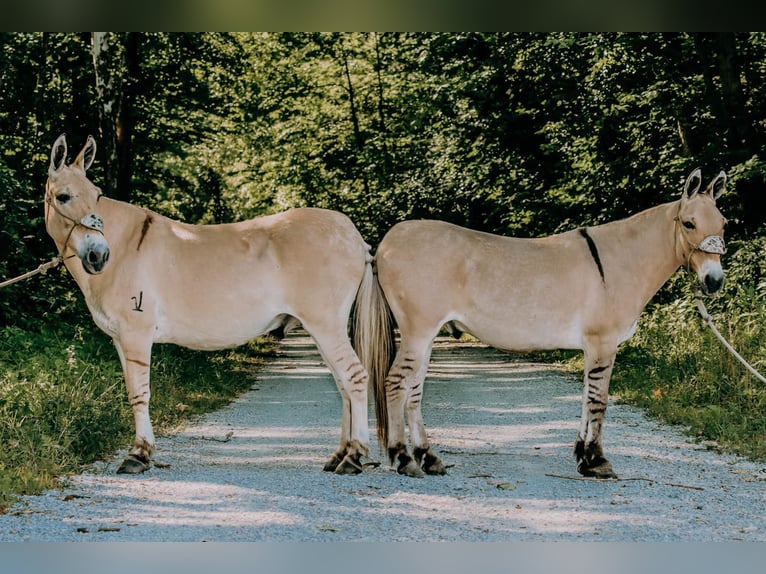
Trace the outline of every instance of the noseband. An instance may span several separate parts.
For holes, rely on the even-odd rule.
[[[679,232],[679,234],[690,247],[690,250],[685,262],[685,267],[690,270],[691,258],[696,251],[699,251],[711,254],[723,255],[727,252],[723,236],[713,235],[707,236],[698,244],[691,241],[686,234],[684,228],[680,224],[680,219],[677,215],[674,220]]]
[[[72,234],[77,227],[83,227],[90,230],[98,232],[103,236],[103,229],[104,225],[103,220],[100,216],[94,213],[86,215],[79,220],[70,217],[62,212],[51,198],[50,190],[46,190],[46,202],[58,215],[72,224],[59,255],[64,260],[63,254],[66,250]],[[103,196],[103,192],[98,195],[97,202]],[[66,259],[77,256],[74,253]],[[46,228],[47,224],[48,215],[46,212]]]

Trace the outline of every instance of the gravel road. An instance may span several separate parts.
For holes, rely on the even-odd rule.
[[[611,401],[604,432],[605,450],[621,479],[612,482],[577,479],[572,451],[580,414],[580,382],[550,366],[530,363],[478,344],[437,339],[425,392],[424,417],[433,445],[450,468],[447,476],[415,479],[399,476],[372,443],[372,457],[383,464],[356,476],[338,476],[321,471],[324,462],[338,444],[341,399],[310,338],[300,333],[288,337],[254,382],[251,390],[222,410],[201,418],[178,433],[158,439],[155,466],[139,478],[114,474],[124,451],[69,480],[60,489],[25,498],[0,518],[0,541],[306,541],[327,542],[350,541],[395,542],[400,541],[766,541],[766,465],[720,454],[683,436],[679,431],[647,419],[638,409]]]

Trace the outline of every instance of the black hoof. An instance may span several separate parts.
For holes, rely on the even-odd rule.
[[[447,469],[441,461],[437,459],[436,461],[430,464],[422,466],[425,473],[429,475],[447,475]]]
[[[362,473],[363,469],[362,465],[357,461],[353,460],[351,456],[346,456],[337,466],[334,471],[335,474],[344,475],[356,475]]]
[[[610,462],[604,457],[602,447],[597,443],[592,443],[586,446],[583,440],[578,440],[575,444],[574,452],[577,462],[577,470],[582,476],[603,479],[614,479],[618,477],[614,471]]]
[[[134,455],[130,455],[123,460],[117,471],[117,474],[140,474],[149,469],[150,465],[148,461],[145,461]]]
[[[424,454],[422,468],[427,475],[446,475],[447,471],[445,466],[439,458],[429,449]],[[416,455],[416,461],[418,458]]]
[[[329,472],[335,472],[342,460],[343,459],[336,454],[333,454],[329,460],[325,464],[322,471]]]
[[[619,476],[614,472],[612,464],[605,460],[596,466],[590,467],[585,466],[584,462],[581,462],[578,466],[577,470],[582,476],[600,479],[615,479]]]

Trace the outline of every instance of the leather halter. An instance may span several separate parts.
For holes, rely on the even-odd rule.
[[[678,214],[673,220],[679,230],[679,234],[688,245],[691,248],[685,262],[685,267],[690,270],[691,258],[696,251],[699,251],[711,254],[724,255],[727,251],[724,238],[718,235],[711,235],[707,236],[699,243],[695,243],[688,238],[685,228],[680,224],[680,218]]]
[[[68,259],[77,256],[77,253],[73,254],[66,258],[63,255],[67,248],[72,234],[77,227],[83,227],[99,233],[104,237],[103,228],[103,219],[98,215],[94,213],[88,214],[84,216],[79,220],[70,217],[62,212],[51,198],[52,193],[46,184],[46,191],[45,202],[62,218],[72,223],[72,227],[70,228],[65,241],[59,255],[60,259]],[[98,193],[97,202],[104,194]],[[49,211],[46,215],[46,228],[48,217]]]

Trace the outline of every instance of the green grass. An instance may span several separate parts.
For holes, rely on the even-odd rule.
[[[619,355],[613,378],[612,391],[623,400],[643,407],[651,414],[666,422],[684,426],[693,437],[718,443],[724,450],[740,454],[755,460],[766,460],[766,386],[750,374],[721,344],[698,316],[691,299],[687,298],[675,304],[653,309],[642,321],[636,336]],[[736,349],[763,373],[766,362],[766,333],[763,329],[766,320],[763,305],[759,303],[756,315],[734,314],[730,304],[715,314],[717,326]]]
[[[19,494],[36,493],[55,484],[56,479],[131,443],[133,438],[133,422],[118,357],[110,339],[89,323],[82,327],[64,327],[52,332],[38,333],[14,327],[0,329],[0,440],[4,446],[0,451],[0,512]],[[273,350],[273,345],[265,338],[234,350],[218,352],[196,352],[170,345],[157,345],[153,348],[151,417],[157,434],[172,430],[191,416],[220,408],[252,384],[252,372],[264,356]]]

